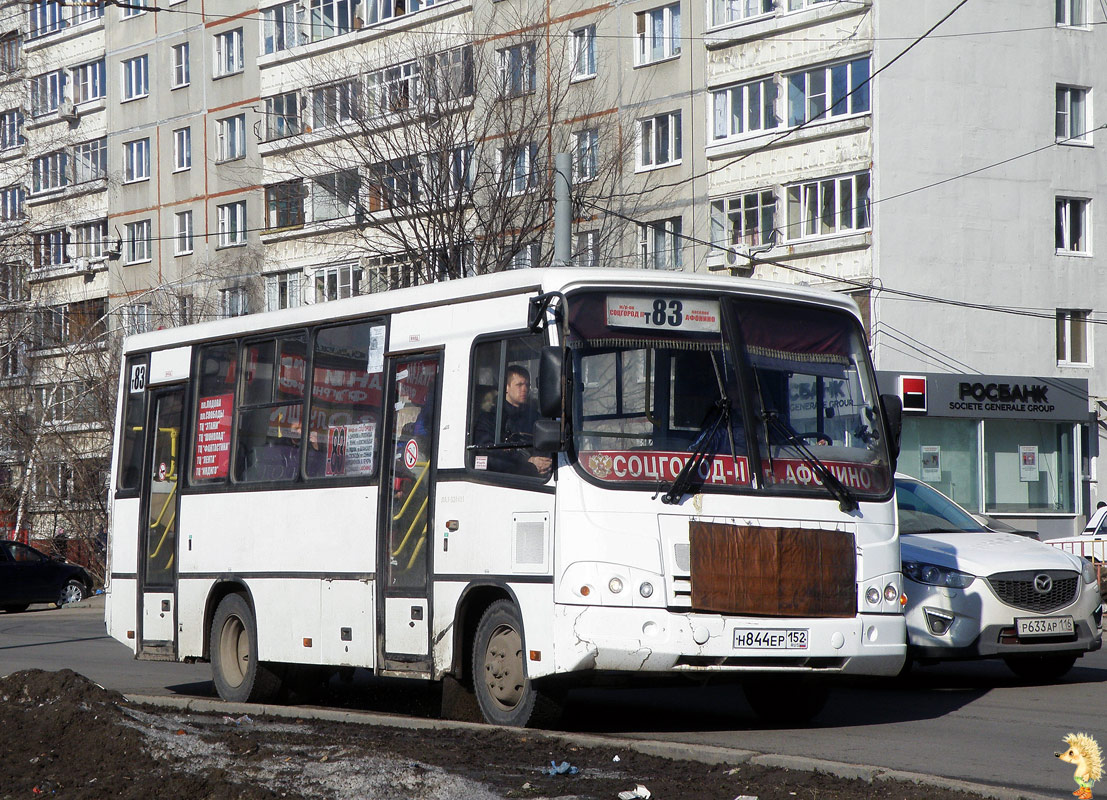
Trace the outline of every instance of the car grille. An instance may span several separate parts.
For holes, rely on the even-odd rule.
[[[994,574],[986,578],[996,596],[1004,603],[1015,608],[1033,612],[1048,612],[1071,604],[1077,597],[1079,574],[1066,571],[1020,571]],[[1048,591],[1042,592],[1037,589],[1035,583],[1036,577],[1045,575],[1051,579],[1051,586]]]

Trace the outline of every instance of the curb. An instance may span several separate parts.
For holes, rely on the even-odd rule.
[[[991,800],[1056,800],[1053,796],[954,779],[875,766],[859,765],[808,757],[761,753],[749,750],[642,739],[632,739],[599,735],[528,730],[527,734],[594,748],[621,748],[656,757],[714,765],[723,764],[752,764],[764,767],[823,773],[849,780],[861,780],[867,782],[900,782],[964,792]],[[412,718],[359,711],[261,704],[235,703],[203,698],[125,694],[125,699],[129,702],[179,710],[314,720],[415,730],[444,730],[486,732],[493,728],[485,724],[433,719]]]

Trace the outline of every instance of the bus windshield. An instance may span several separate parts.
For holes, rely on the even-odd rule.
[[[880,420],[876,387],[859,325],[847,312],[821,306],[733,296],[613,292],[576,294],[569,301],[569,337],[574,387],[573,444],[578,465],[589,477],[605,483],[646,485],[668,491],[690,458],[694,460],[691,478],[696,490],[827,494],[828,487],[861,498],[884,498],[891,489],[891,469]]]

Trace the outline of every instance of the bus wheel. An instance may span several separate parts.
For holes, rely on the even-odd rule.
[[[800,676],[773,676],[762,678],[752,679],[743,683],[743,691],[750,706],[759,720],[768,724],[794,724],[808,722],[822,710],[829,696],[829,686],[825,682],[805,679]]]
[[[280,689],[280,678],[266,665],[259,663],[255,617],[251,608],[241,594],[229,594],[219,603],[212,622],[209,644],[214,684],[220,697],[228,702],[260,702],[272,697]]]
[[[515,727],[534,726],[556,720],[561,708],[552,698],[540,691],[526,675],[521,623],[517,608],[508,600],[497,600],[487,609],[481,619],[475,634],[472,671],[475,694],[483,717],[491,724]]]

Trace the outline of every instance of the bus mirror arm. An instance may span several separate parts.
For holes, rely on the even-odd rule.
[[[902,401],[898,395],[890,394],[880,394],[880,400],[881,408],[888,433],[888,440],[887,444],[893,466],[893,470],[900,451],[903,412]]]
[[[566,448],[562,435],[561,422],[555,419],[539,419],[534,422],[533,437],[533,449],[540,453],[563,452]]]

